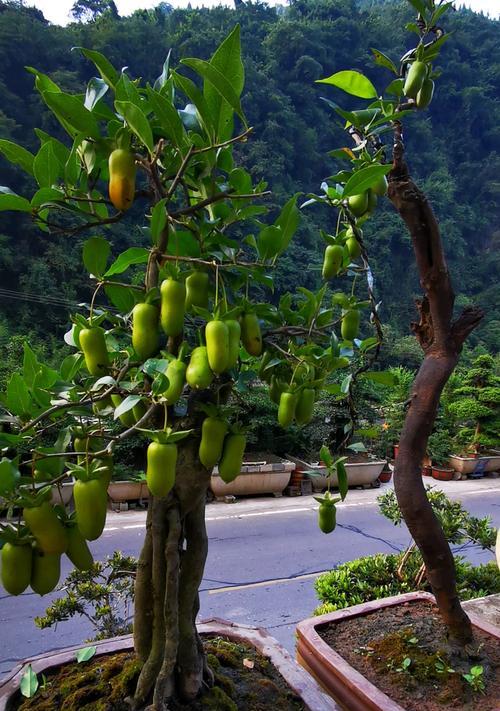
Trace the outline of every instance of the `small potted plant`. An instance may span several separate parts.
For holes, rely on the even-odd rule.
[[[449,467],[448,463],[451,445],[451,438],[446,430],[440,429],[429,436],[428,448],[432,463],[432,477],[437,480],[446,481],[452,480],[454,476],[454,470]]]

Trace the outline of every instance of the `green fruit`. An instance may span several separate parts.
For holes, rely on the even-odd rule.
[[[334,504],[329,501],[324,501],[320,503],[318,514],[318,524],[321,531],[326,534],[330,533],[336,528],[336,509]]]
[[[359,328],[360,318],[360,314],[359,310],[355,309],[351,309],[346,312],[342,317],[341,326],[341,334],[343,339],[346,340],[353,341],[357,336]]]
[[[106,374],[110,364],[105,339],[104,330],[99,327],[83,328],[80,333],[80,344],[84,355],[86,367],[91,375],[98,376],[102,376]]]
[[[33,561],[31,579],[30,584],[33,591],[40,595],[44,595],[54,590],[58,583],[60,578],[60,568],[61,554],[47,554],[42,551],[35,549],[33,552]]]
[[[304,388],[299,394],[297,404],[295,410],[295,418],[298,425],[305,425],[311,421],[313,414],[316,394],[314,388]]]
[[[326,280],[337,276],[342,267],[343,259],[343,248],[339,245],[328,245],[325,250],[322,271],[322,277]]]
[[[205,335],[207,350],[207,354],[210,367],[212,371],[218,374],[224,372],[227,368],[229,357],[229,330],[225,322],[218,320],[214,320],[206,323]]]
[[[348,197],[348,206],[351,212],[357,217],[361,217],[368,209],[368,191]]]
[[[105,525],[107,509],[107,494],[102,485],[100,479],[92,479],[88,481],[77,480],[74,485],[73,493],[75,508],[79,529],[84,538],[92,541],[97,539],[101,535]]]
[[[434,91],[434,82],[430,79],[425,79],[421,88],[418,92],[416,98],[416,105],[418,109],[423,109],[429,106],[432,100]]]
[[[112,203],[117,210],[124,211],[130,208],[133,202],[135,193],[135,184],[136,168],[134,155],[130,151],[122,149],[116,149],[109,155],[109,196]]]
[[[177,446],[174,444],[163,444],[156,442],[151,442],[147,450],[147,464],[146,479],[148,488],[152,495],[158,497],[162,498],[167,496],[173,487],[175,482],[175,474],[177,459]]]
[[[246,437],[242,434],[230,434],[225,438],[222,456],[218,468],[220,476],[225,483],[229,483],[235,479],[241,471],[246,443]]]
[[[114,467],[113,457],[110,455],[97,459],[99,468],[103,471],[99,471],[99,476],[98,480],[101,484],[106,493],[112,478]]]
[[[74,525],[67,529],[68,541],[68,547],[66,553],[67,556],[76,568],[83,571],[90,570],[94,562],[93,557],[90,551],[87,543],[78,526]]]
[[[224,440],[227,430],[228,425],[225,421],[215,417],[206,417],[202,424],[202,435],[199,448],[199,458],[204,467],[211,470],[218,462],[222,455]]]
[[[297,394],[285,391],[281,393],[278,410],[278,423],[283,427],[289,427],[292,423],[294,419],[297,402]]]
[[[182,393],[185,384],[186,364],[179,360],[172,360],[169,364],[166,370],[165,374],[169,381],[168,389],[162,394],[168,405],[173,405],[178,401]]]
[[[207,309],[209,300],[209,276],[207,272],[195,271],[187,277],[185,283],[186,289],[185,308],[187,312],[193,306]]]
[[[94,414],[98,415],[107,409],[111,407],[112,403],[110,397],[106,397],[106,398],[102,400],[98,400],[93,402],[92,407]]]
[[[387,178],[385,175],[380,178],[376,184],[372,186],[371,190],[377,195],[381,197],[387,193],[388,187],[388,183]]]
[[[378,199],[378,198],[375,192],[371,189],[369,190],[368,191],[368,211],[367,209],[368,214],[372,214],[375,210],[377,205]]]
[[[405,96],[415,99],[419,91],[420,91],[427,76],[427,67],[425,63],[420,61],[415,61],[410,67],[406,76],[405,82],[403,90]]]
[[[210,368],[208,359],[207,348],[203,346],[199,346],[192,351],[191,358],[186,370],[186,380],[190,387],[194,389],[204,389],[209,387],[213,379],[213,374]]]
[[[132,312],[132,344],[135,351],[141,360],[145,360],[153,356],[158,352],[159,344],[158,321],[159,323],[159,311],[157,307],[152,304],[146,303],[138,303],[134,308]]]
[[[161,296],[161,311],[160,313],[161,325],[167,336],[176,336],[182,333],[184,325],[186,290],[185,284],[169,278],[163,281],[160,288]]]
[[[127,428],[133,427],[144,414],[146,410],[143,402],[141,401],[132,408],[119,416],[120,422]],[[111,401],[116,409],[122,402],[122,397],[118,394],[111,394]]]
[[[32,546],[29,544],[14,544],[6,542],[1,551],[1,574],[0,578],[5,591],[12,595],[20,595],[30,584],[32,568]]]
[[[65,552],[68,544],[66,532],[51,503],[45,501],[39,506],[23,509],[23,517],[37,543],[38,547],[45,553],[50,554],[61,554]]]
[[[229,340],[229,351],[227,369],[231,369],[237,366],[240,348],[241,328],[240,323],[234,319],[229,319],[224,322],[228,328]]]
[[[361,254],[361,248],[360,244],[356,238],[353,236],[348,238],[345,244],[349,255],[350,259],[354,260],[359,258]]]
[[[287,383],[281,380],[274,374],[271,378],[269,393],[270,398],[275,404],[279,405],[281,395],[287,387]]]
[[[262,338],[259,320],[256,314],[252,312],[243,315],[241,321],[241,340],[245,348],[249,354],[257,357],[261,355],[262,351]]]

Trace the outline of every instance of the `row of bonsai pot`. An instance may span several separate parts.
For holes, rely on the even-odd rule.
[[[468,478],[479,478],[489,473],[493,472],[500,471],[500,453],[494,453],[490,455],[464,456],[450,455],[445,464],[440,464],[433,462],[427,455],[422,463],[422,475],[432,477],[437,480],[446,481],[463,479]],[[398,456],[399,446],[394,444],[394,458]]]
[[[327,643],[322,633],[327,630],[336,634],[337,626],[346,621],[359,620],[362,626],[364,617],[382,611],[390,614],[400,606],[405,606],[405,616],[415,604],[434,604],[433,595],[423,592],[412,592],[392,597],[368,602],[304,620],[297,625],[296,662],[280,644],[263,629],[229,622],[215,618],[199,623],[198,628],[201,637],[221,637],[237,644],[246,644],[254,648],[271,662],[309,711],[399,711],[405,710],[361,673]],[[9,675],[0,682],[0,711],[10,711],[16,708],[20,695],[19,690],[22,677],[29,664],[36,674],[43,674],[75,662],[76,646],[26,660],[14,668]],[[95,643],[97,656],[133,650],[133,640],[131,634]],[[481,616],[468,611],[475,633],[490,635],[494,644],[500,643],[500,629]]]

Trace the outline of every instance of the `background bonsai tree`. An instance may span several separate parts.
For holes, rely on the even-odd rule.
[[[88,542],[98,539],[105,526],[107,491],[113,468],[113,455],[125,440],[142,435],[147,484],[151,494],[144,541],[136,572],[134,632],[135,650],[143,666],[131,706],[164,709],[172,696],[191,700],[214,681],[194,623],[199,609],[198,593],[207,554],[205,503],[211,471],[218,464],[220,476],[228,483],[240,473],[246,438],[231,401],[232,390],[242,391],[259,376],[278,405],[278,423],[283,427],[310,422],[318,390],[334,370],[348,367],[355,348],[359,367],[367,367],[379,345],[378,336],[358,340],[361,309],[368,307],[377,321],[371,289],[367,300],[343,294],[342,341],[334,333],[338,317],[324,286],[315,293],[301,288],[273,305],[273,268],[295,233],[300,218],[295,195],[280,210],[262,203],[269,195],[236,160],[250,134],[240,103],[244,80],[237,26],[208,61],[192,58],[173,70],[168,59],[153,87],[118,72],[99,51],[80,49],[100,73],[89,81],[85,95],[65,93],[50,77],[32,68],[37,90],[61,127],[53,136],[38,129],[41,146],[36,155],[9,141],[1,143],[6,156],[33,177],[34,193],[30,200],[5,188],[0,196],[0,209],[27,213],[45,233],[66,234],[71,241],[89,233],[82,245],[83,263],[93,283],[92,296],[77,315],[64,340],[74,351],[55,369],[42,364],[26,343],[22,370],[13,374],[2,397],[5,424],[0,439],[5,456],[0,465],[0,492],[6,508],[21,508],[23,514],[11,524],[1,526],[3,586],[14,595],[28,588],[43,595],[58,585],[61,555],[65,552],[78,569],[93,571]],[[69,474],[74,475],[74,514],[51,503],[51,496]],[[129,226],[128,248],[120,252],[113,240],[115,223]],[[260,221],[272,209],[274,221]],[[350,255],[342,248],[342,261],[348,263]]]
[[[454,561],[446,538],[427,498],[421,475],[421,465],[434,424],[441,394],[458,361],[465,340],[484,315],[480,309],[468,305],[456,319],[453,311],[455,298],[444,254],[438,222],[426,197],[413,181],[406,163],[402,121],[415,111],[426,109],[432,100],[435,80],[439,75],[435,63],[448,36],[439,24],[452,5],[431,0],[408,0],[417,12],[417,21],[407,27],[418,36],[416,45],[404,54],[397,65],[387,56],[376,49],[372,50],[374,62],[393,74],[392,82],[380,93],[365,75],[353,70],[340,71],[319,82],[337,88],[364,101],[361,107],[346,110],[330,100],[324,99],[343,120],[353,141],[353,147],[344,147],[329,154],[350,161],[351,170],[341,171],[324,182],[321,195],[311,196],[311,202],[334,206],[338,211],[336,242],[346,242],[352,255],[359,254],[364,260],[366,251],[362,227],[375,208],[378,198],[388,190],[389,198],[404,222],[410,235],[423,294],[417,305],[419,320],[411,325],[424,355],[405,405],[406,411],[395,466],[395,491],[403,517],[422,555],[429,581],[452,642],[465,646],[472,638],[470,621],[460,605],[456,590]],[[387,149],[381,138],[386,132],[393,135],[392,163],[386,165]]]

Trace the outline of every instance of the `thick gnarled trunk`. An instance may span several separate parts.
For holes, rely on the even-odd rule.
[[[205,501],[210,475],[201,465],[198,459],[196,442],[188,440],[180,444],[175,488],[166,499],[153,498],[148,513],[145,540],[138,564],[135,598],[134,639],[136,652],[143,664],[132,706],[136,709],[149,708],[153,711],[165,711],[172,696],[187,701],[194,699],[205,684],[210,685],[213,681],[196,628],[195,622],[199,607],[198,589],[202,579],[208,548],[205,520]]]
[[[411,325],[424,352],[424,358],[414,382],[399,443],[399,452],[395,464],[395,492],[403,517],[423,557],[427,575],[443,619],[449,630],[450,641],[463,646],[472,639],[470,620],[461,607],[456,588],[454,560],[445,536],[427,498],[421,474],[421,463],[426,453],[427,442],[433,428],[441,393],[456,365],[465,339],[482,318],[481,309],[467,307],[457,320],[453,320],[454,295],[443,251],[437,220],[426,198],[411,180],[403,156],[403,144],[401,128],[397,124],[395,133],[394,162],[389,181],[389,197],[406,224],[410,234],[424,296],[417,304],[421,320]]]

